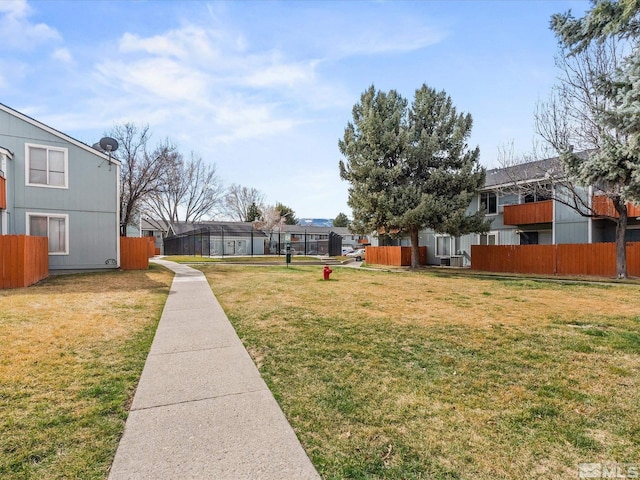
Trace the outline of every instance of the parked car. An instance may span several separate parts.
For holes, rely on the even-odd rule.
[[[343,256],[347,255],[355,250],[352,249],[354,248],[347,247],[343,247],[342,250],[342,254]]]
[[[357,249],[345,255],[356,259],[356,261],[361,261],[365,259],[365,249]]]

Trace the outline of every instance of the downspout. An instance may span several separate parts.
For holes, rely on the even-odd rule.
[[[589,215],[588,220],[588,243],[591,244],[593,243],[593,217]],[[589,186],[588,191],[588,202],[589,212],[591,213],[593,212],[592,208],[593,190],[593,186]]]
[[[554,246],[554,254],[555,258],[554,267],[554,275],[558,275],[558,248],[556,242],[556,188],[554,184],[552,187],[552,243]]]
[[[0,213],[0,235],[5,235],[10,234],[9,229],[9,221],[10,215],[9,208],[15,208],[15,185],[10,185],[8,169],[8,161],[13,159],[14,154],[10,150],[0,147],[0,153],[4,154],[0,158],[2,158],[2,162],[0,168],[3,172],[5,181],[5,200],[6,206]],[[9,192],[11,192],[12,202],[9,202]]]
[[[121,187],[120,182],[121,175],[120,172],[121,166],[118,162],[115,169],[116,181],[117,202],[116,211],[116,260],[117,268],[119,269],[121,265],[120,233],[120,227],[121,215],[120,204],[121,206],[120,198],[121,194],[120,187]]]
[[[557,201],[556,200],[556,189],[554,185],[552,188],[552,244],[556,246],[556,205]]]

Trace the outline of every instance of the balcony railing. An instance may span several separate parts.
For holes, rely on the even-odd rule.
[[[619,216],[614,207],[611,199],[603,195],[594,195],[592,198],[592,208],[595,214],[599,216],[607,216],[616,218]],[[626,202],[628,217],[640,217],[640,206],[636,206],[631,203]]]
[[[553,208],[552,199],[544,201],[504,206],[504,214],[503,223],[506,225],[524,225],[550,223],[553,221]]]
[[[0,177],[0,209],[5,209],[7,208],[6,195],[6,180],[4,177]]]

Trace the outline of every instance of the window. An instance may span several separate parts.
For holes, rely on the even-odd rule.
[[[526,232],[522,231],[524,232],[520,232],[520,245],[537,245],[539,242],[539,237],[538,232]]]
[[[68,215],[53,215],[45,214],[27,213],[27,235],[42,236],[48,237],[49,254],[56,255],[68,255]]]
[[[436,236],[436,256],[451,256],[451,236]]]
[[[538,185],[531,191],[525,194],[523,202],[528,203],[538,202],[552,199],[552,185]]]
[[[26,170],[26,184],[32,186],[40,186],[56,188],[68,188],[68,177],[67,173],[68,161],[68,149],[26,144],[25,164]]]
[[[498,245],[498,234],[496,233],[486,233],[488,234],[483,234],[479,235],[479,244],[482,245]]]
[[[480,194],[480,204],[481,208],[485,209],[486,214],[497,214],[497,208],[498,204],[497,199],[497,194],[494,192],[485,192]]]

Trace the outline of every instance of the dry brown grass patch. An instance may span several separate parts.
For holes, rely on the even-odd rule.
[[[160,316],[173,276],[171,272],[159,267],[152,267],[149,271],[111,272],[54,276],[30,288],[0,291],[0,401],[0,478],[97,478],[106,474],[123,428],[127,404],[137,382],[155,326]]]

